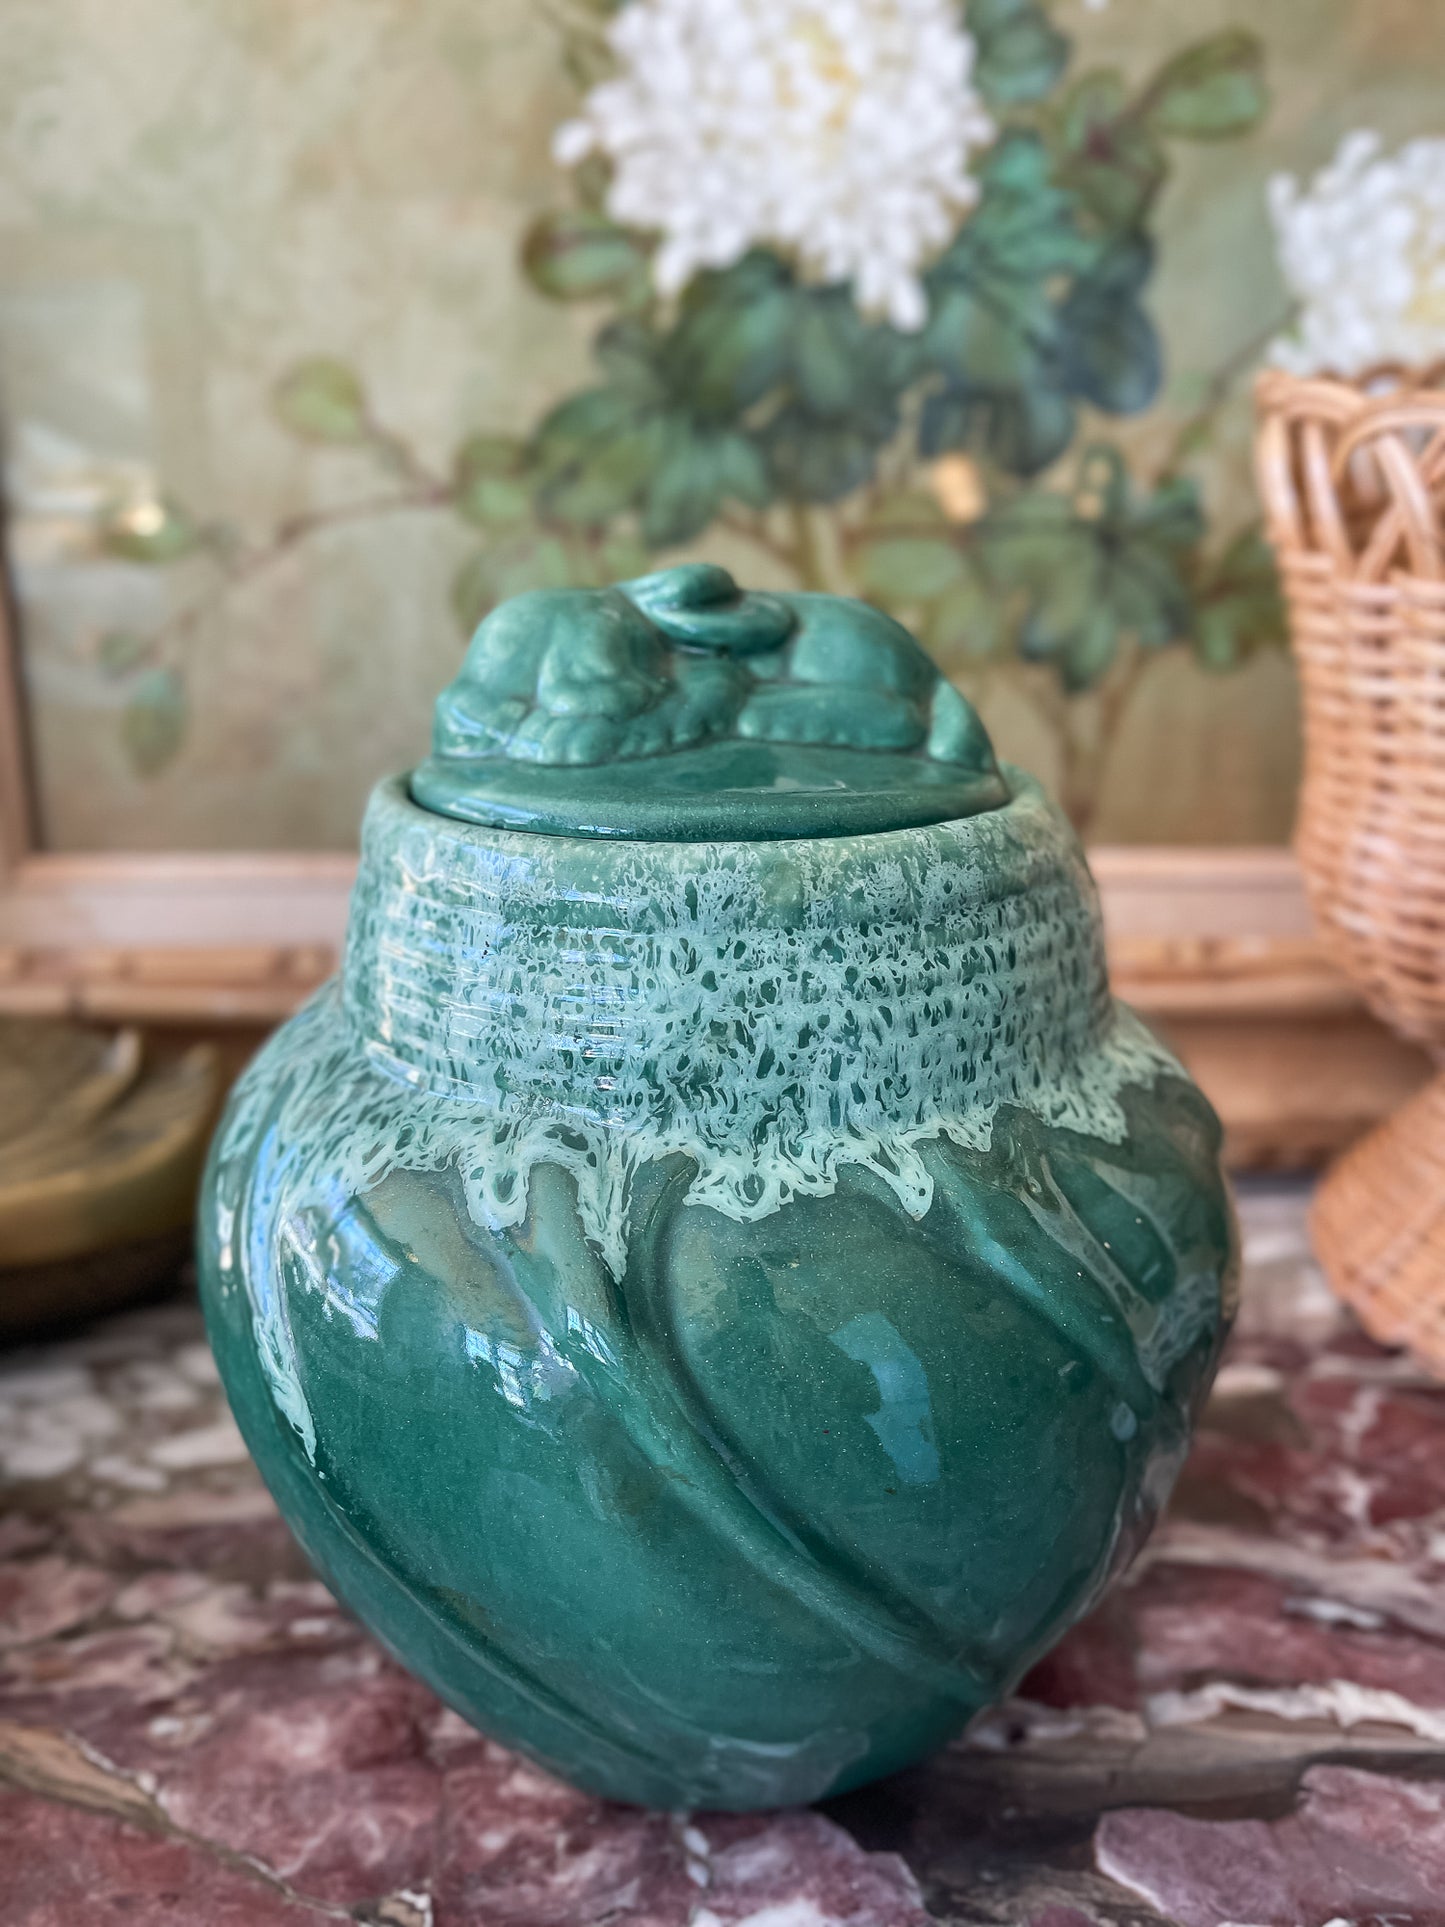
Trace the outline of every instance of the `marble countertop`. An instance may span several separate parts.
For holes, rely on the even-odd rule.
[[[578,1795],[478,1736],[389,1661],[310,1575],[253,1471],[223,1404],[195,1305],[185,1299],[113,1320],[75,1339],[0,1360],[0,1927],[124,1921],[134,1927],[302,1927],[336,1920],[418,1927],[917,1927],[929,1922],[1047,1926],[1311,1927],[1356,1922],[1445,1926],[1445,1388],[1366,1341],[1330,1298],[1306,1252],[1303,1193],[1278,1186],[1244,1196],[1247,1275],[1243,1317],[1169,1515],[1133,1576],[966,1739],[909,1773],[815,1810],[746,1817],[643,1814]]]

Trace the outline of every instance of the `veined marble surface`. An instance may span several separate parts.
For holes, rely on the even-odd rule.
[[[69,1927],[79,1919],[141,1927],[297,1927],[337,1920],[401,1927],[1024,1927],[1445,1926],[1445,1387],[1365,1340],[1327,1293],[1305,1246],[1303,1191],[1272,1186],[1245,1192],[1245,1309],[1172,1510],[1128,1583],[1026,1679],[1020,1697],[924,1766],[814,1811],[752,1816],[651,1815],[578,1795],[476,1735],[397,1668],[312,1579],[257,1479],[225,1410],[194,1304],[184,1298],[0,1362],[0,1927]]]

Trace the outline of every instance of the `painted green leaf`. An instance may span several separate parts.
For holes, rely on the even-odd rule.
[[[876,418],[864,424],[815,416],[796,402],[781,408],[760,435],[771,479],[777,493],[785,498],[823,504],[841,499],[871,479],[881,444],[889,438],[878,433]]]
[[[840,315],[814,312],[796,339],[783,402],[759,432],[775,487],[784,495],[816,503],[835,502],[873,479],[879,454],[898,432],[902,391],[911,377],[892,356],[891,347],[903,339],[885,329],[870,329],[853,315],[840,322]]]
[[[858,576],[863,593],[893,608],[933,601],[959,581],[966,569],[959,546],[945,536],[915,536],[901,535],[882,535],[863,545],[858,558]]]
[[[656,548],[682,543],[701,533],[729,497],[753,507],[764,507],[772,494],[761,454],[741,433],[706,429],[675,413],[667,419],[664,450],[648,480],[642,512],[642,531],[645,541]]]
[[[1027,478],[1044,470],[1064,452],[1075,434],[1077,401],[1086,399],[1113,412],[1140,405],[1158,382],[1157,344],[1136,297],[1148,257],[1110,256],[1110,237],[1081,222],[1079,199],[1053,180],[1054,159],[1037,135],[1016,130],[1001,138],[981,170],[981,203],[928,276],[930,319],[916,351],[925,383],[919,422],[919,449],[928,458],[956,448],[980,454],[1005,472]]]
[[[610,381],[565,401],[546,418],[528,451],[538,484],[536,502],[544,516],[577,527],[600,528],[626,509],[639,513],[643,539],[653,547],[683,542],[700,533],[729,499],[760,509],[772,501],[774,490],[765,451],[739,421],[731,400],[753,381],[741,373],[758,340],[750,332],[758,323],[721,286],[726,277],[710,277],[711,296],[687,305],[683,319],[665,336],[635,318],[611,325],[597,338],[596,355]]]
[[[572,525],[598,525],[637,502],[663,453],[666,437],[665,418],[658,408],[614,386],[589,390],[563,401],[541,424],[533,445],[532,456],[540,482],[537,501],[545,514]]]
[[[758,511],[766,507],[773,501],[773,492],[765,458],[757,444],[742,432],[729,430],[717,435],[715,456],[720,492],[730,498]]]
[[[1129,634],[1144,648],[1160,648],[1194,635],[1194,609],[1188,582],[1192,550],[1202,534],[1203,520],[1194,484],[1177,478],[1141,500],[1133,497],[1122,457],[1112,448],[1094,447],[1084,452],[1079,489],[1074,498],[1040,490],[1003,504],[978,525],[975,535],[990,582],[1024,603],[1018,647],[1026,658],[1051,662],[1066,690],[1086,690],[1108,671],[1122,637]]]
[[[706,496],[762,506],[779,492],[800,500],[832,501],[871,476],[878,451],[897,431],[899,397],[915,373],[914,346],[893,330],[863,320],[847,289],[802,287],[780,258],[756,249],[730,270],[698,275],[684,295],[676,320],[664,334],[637,328],[628,344],[599,339],[598,355],[605,363],[622,351],[639,367],[668,421],[685,423],[687,447],[668,447],[666,473],[650,488],[644,513],[648,535],[692,525]]]
[[[100,640],[97,652],[97,662],[103,673],[110,677],[118,678],[129,674],[144,663],[154,647],[154,637],[138,632],[125,630],[107,631]]]
[[[528,278],[539,291],[558,300],[589,298],[624,291],[631,297],[646,289],[648,269],[646,251],[636,236],[593,207],[581,207],[544,214],[531,225],[523,241],[521,260]]]
[[[969,390],[988,392],[1030,384],[1040,361],[1040,340],[1027,324],[1029,317],[1017,290],[994,289],[981,279],[978,286],[961,285],[948,290],[940,301],[928,334],[929,348]],[[1042,302],[1035,317],[1047,332],[1053,333],[1054,316]]]
[[[641,319],[631,315],[610,323],[599,332],[593,343],[593,354],[610,386],[640,402],[665,402],[669,391],[659,365],[662,343],[656,331]]]
[[[932,493],[905,490],[881,503],[854,554],[854,573],[861,594],[914,623],[936,656],[945,663],[976,662],[997,652],[1005,636],[1004,600],[988,583],[973,552],[972,531],[949,523]]]
[[[1009,518],[982,530],[989,572],[1007,588],[1026,593],[1027,611],[1020,633],[1020,653],[1030,660],[1054,660],[1064,675],[1069,651],[1101,610],[1103,560],[1094,530],[1064,514],[1045,518],[1041,513],[1025,518],[1026,498]]]
[[[1179,476],[1159,484],[1143,504],[1136,504],[1132,510],[1132,527],[1155,545],[1179,555],[1197,545],[1204,538],[1205,520],[1196,483],[1192,478]]]
[[[1203,566],[1195,583],[1196,611],[1195,652],[1200,663],[1213,670],[1228,671],[1263,647],[1282,644],[1286,635],[1286,618],[1274,557],[1257,524],[1237,534],[1221,555]]]
[[[994,108],[1004,108],[1040,100],[1051,90],[1069,60],[1070,42],[1052,25],[1044,9],[1033,0],[968,0],[967,25],[977,47],[975,78],[985,101]]]
[[[454,506],[463,518],[483,526],[505,526],[525,518],[531,509],[527,449],[518,438],[481,434],[468,437],[456,450],[453,468]]]
[[[1075,272],[1088,265],[1094,245],[1077,227],[1072,199],[1055,184],[1051,155],[1037,135],[1017,129],[1006,132],[987,154],[978,170],[981,200],[931,274],[937,280],[997,281],[1001,285],[1035,282],[1050,275]]]
[[[100,537],[103,548],[109,554],[123,560],[156,565],[178,561],[195,553],[205,545],[206,533],[184,508],[166,496],[158,499],[117,504],[107,512],[101,524]]]
[[[1092,603],[1082,611],[1080,620],[1059,651],[1058,672],[1065,688],[1070,694],[1083,693],[1105,676],[1115,660],[1121,635],[1130,627],[1123,612],[1104,601]]]
[[[920,449],[931,457],[957,448],[981,451],[1006,472],[1025,478],[1039,474],[1065,451],[1073,437],[1076,418],[1075,407],[1054,376],[990,392],[961,385],[940,390],[925,402],[920,421]]]
[[[963,574],[936,602],[924,623],[924,640],[942,668],[975,664],[999,655],[1008,639],[1003,597],[988,584],[977,566],[970,560]]]
[[[917,342],[883,325],[866,321],[847,289],[799,289],[796,322],[789,341],[788,387],[794,401],[809,414],[832,420],[850,419],[859,428],[884,436],[891,434],[897,397],[915,375]]]
[[[1157,332],[1138,298],[1152,268],[1153,250],[1147,235],[1137,232],[1122,236],[1110,246],[1087,276],[1082,277],[1059,309],[1071,391],[1105,411],[1122,415],[1148,408],[1158,394],[1163,374],[1163,355]]]
[[[699,416],[735,420],[783,381],[797,318],[798,295],[786,266],[774,257],[755,251],[732,269],[698,276],[686,292],[676,324],[657,349],[657,372],[671,394]]]
[[[121,718],[121,740],[132,769],[145,779],[157,775],[174,759],[184,740],[189,715],[184,681],[176,669],[165,665],[147,670],[137,681]]]
[[[719,494],[710,450],[706,442],[694,436],[680,417],[668,421],[664,451],[648,477],[642,523],[644,539],[655,548],[684,542],[700,532],[711,518]]]
[[[531,589],[571,587],[576,577],[567,547],[557,536],[530,531],[485,545],[464,562],[451,583],[451,604],[462,633],[469,637],[482,619],[498,602]]]
[[[798,400],[812,413],[834,417],[847,414],[857,391],[860,351],[865,345],[866,331],[850,301],[846,309],[814,300],[802,304],[793,344],[793,369]]]
[[[1215,139],[1241,134],[1258,124],[1268,107],[1268,91],[1264,76],[1264,48],[1258,36],[1244,29],[1229,29],[1190,47],[1168,61],[1146,90],[1144,109],[1155,132],[1176,138]]]
[[[1082,74],[1066,93],[1054,127],[1060,155],[1060,178],[1105,229],[1128,230],[1139,224],[1167,175],[1167,156],[1148,119],[1134,111],[1121,73],[1107,68]]]
[[[272,396],[274,412],[285,427],[304,440],[336,444],[353,444],[365,440],[370,433],[365,394],[359,375],[347,364],[334,358],[316,357],[296,364],[277,381]]]

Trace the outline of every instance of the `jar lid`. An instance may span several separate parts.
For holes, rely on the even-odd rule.
[[[437,699],[431,756],[410,777],[412,799],[429,810],[490,827],[571,836],[686,842],[833,836],[901,829],[965,817],[1006,804],[1010,793],[981,720],[904,627],[870,605],[831,595],[744,593],[720,566],[693,563],[600,590],[534,591],[500,604],[478,627],[458,677]]]

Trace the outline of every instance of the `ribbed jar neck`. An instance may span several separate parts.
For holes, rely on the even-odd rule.
[[[1094,894],[1072,833],[1030,780],[1011,775],[1014,797],[1005,809],[957,822],[852,838],[686,845],[594,842],[473,827],[418,808],[399,779],[380,784],[368,808],[344,968],[345,1008],[369,1051],[414,1083],[501,1106],[538,1105],[623,1125],[663,1104],[743,1113],[787,1111],[804,1127],[820,1102],[829,1116],[880,1107],[912,1117],[938,1106],[990,1103],[1065,1072],[1108,1023],[1109,1006]]]
[[[973,819],[854,838],[698,844],[600,843],[487,829],[426,813],[397,781],[379,787],[368,811],[342,982],[341,1034],[311,1073],[337,1089],[296,1091],[296,1106],[322,1100],[349,1118],[350,1174],[361,1185],[394,1168],[455,1169],[474,1219],[499,1230],[523,1222],[532,1171],[545,1162],[570,1175],[583,1227],[619,1278],[627,1261],[633,1175],[647,1164],[680,1157],[692,1166],[686,1201],[741,1220],[763,1218],[801,1196],[831,1193],[844,1166],[865,1167],[916,1218],[933,1202],[932,1142],[986,1150],[998,1115],[1012,1105],[1054,1126],[1117,1144],[1129,1129],[1120,1090],[1180,1071],[1166,1050],[1108,996],[1095,894],[1072,831],[1032,784],[1011,774],[1012,802]]]

